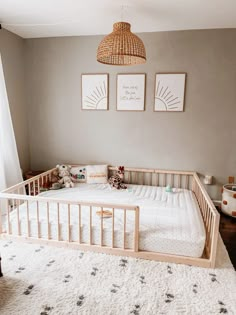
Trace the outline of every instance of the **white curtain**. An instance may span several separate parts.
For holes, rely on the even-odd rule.
[[[22,174],[20,166],[13,127],[11,117],[7,93],[4,77],[3,66],[2,67],[1,53],[0,56],[0,191],[21,181],[22,181]]]

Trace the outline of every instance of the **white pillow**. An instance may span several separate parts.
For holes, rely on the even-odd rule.
[[[70,173],[72,177],[74,182],[86,182],[86,166],[81,166],[77,165],[79,166],[73,166],[70,171]]]
[[[87,179],[87,183],[90,184],[102,183],[107,183],[108,179],[108,166],[106,165],[87,165],[86,167]]]

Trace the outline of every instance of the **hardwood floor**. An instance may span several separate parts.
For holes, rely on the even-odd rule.
[[[236,218],[231,217],[226,215],[219,211],[220,213],[221,218],[220,219],[220,233],[227,249],[231,260],[234,267],[236,270]]]

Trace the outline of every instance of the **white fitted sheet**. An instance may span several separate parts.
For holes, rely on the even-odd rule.
[[[164,187],[137,185],[128,185],[128,190],[112,190],[108,184],[89,184],[79,183],[73,188],[69,188],[41,193],[42,197],[58,198],[68,200],[90,202],[100,202],[104,203],[134,205],[140,207],[140,232],[139,249],[144,250],[164,253],[196,257],[201,257],[204,247],[206,235],[202,218],[196,199],[191,190],[174,188],[172,193],[166,192]],[[123,211],[118,209],[115,213],[115,247],[123,247]],[[68,240],[68,214],[66,205],[60,203],[60,226],[61,240]],[[89,243],[89,207],[83,206],[81,211],[82,225],[81,234],[83,242]],[[72,205],[70,219],[70,233],[72,241],[78,241],[78,206]],[[134,212],[127,210],[126,239],[126,248],[133,248],[133,242]],[[95,212],[100,209],[93,207],[92,220],[93,231],[92,236],[92,244],[100,244],[100,218]],[[47,220],[46,203],[40,202],[39,220],[40,222],[40,237],[47,238]],[[38,231],[36,208],[36,202],[29,202],[30,210],[30,236],[37,237]],[[55,203],[50,206],[50,238],[57,240],[57,206]],[[103,220],[103,245],[111,246],[112,233],[111,235],[112,221],[111,217]],[[27,215],[26,204],[20,205],[20,223],[21,235],[27,236]],[[14,235],[17,233],[17,214],[15,209],[10,214],[11,229]]]

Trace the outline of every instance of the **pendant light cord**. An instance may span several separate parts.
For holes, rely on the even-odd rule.
[[[121,21],[124,21],[124,5],[122,5],[121,10]]]

